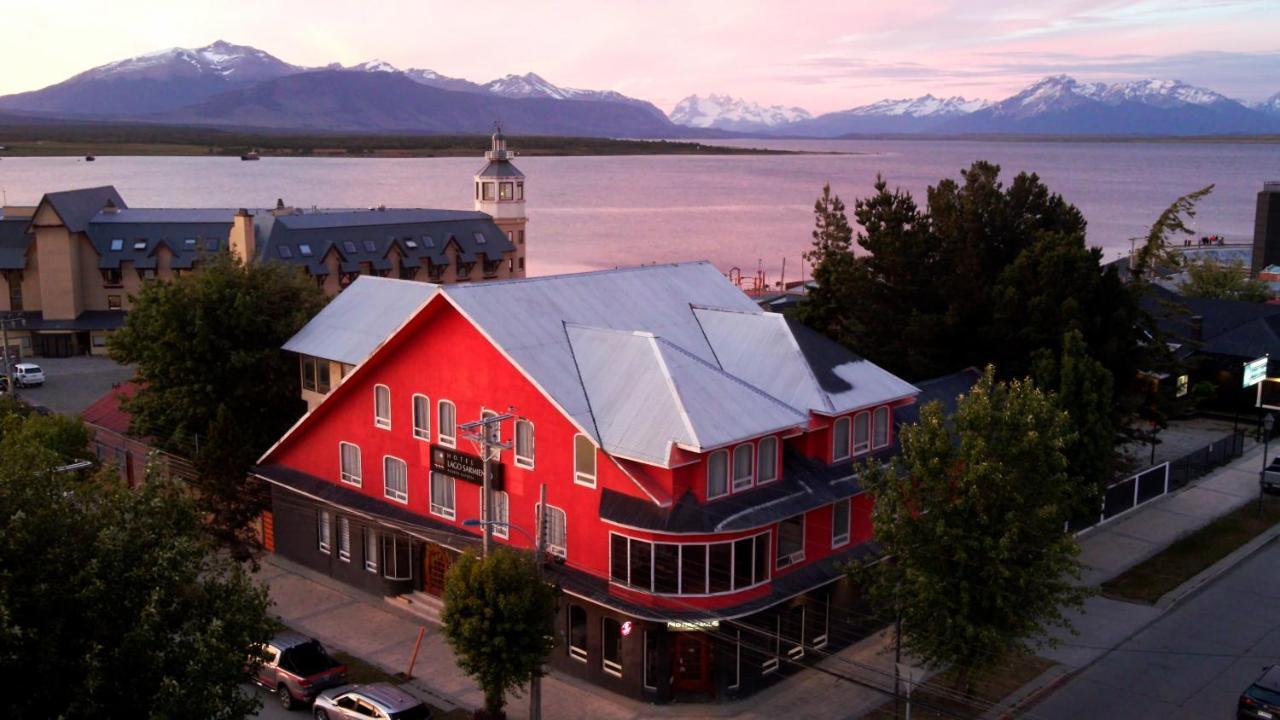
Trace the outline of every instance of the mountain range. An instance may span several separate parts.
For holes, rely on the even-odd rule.
[[[668,116],[652,103],[613,91],[560,87],[534,73],[512,74],[483,83],[447,76],[425,68],[401,69],[378,59],[350,66],[305,67],[288,63],[256,48],[219,41],[201,48],[174,48],[101,65],[43,89],[0,97],[0,111],[28,116],[34,120],[81,119],[214,126],[228,128],[366,132],[483,133],[500,120],[511,133],[613,137],[710,137],[736,134],[803,137],[839,137],[866,134],[1063,134],[1152,135],[1252,134],[1280,132],[1280,93],[1252,106],[1208,90],[1173,80],[1143,80],[1110,84],[1081,82],[1064,75],[1047,77],[1000,101],[932,96],[887,100],[815,116],[799,107],[767,106],[721,94],[692,95],[680,101]]]

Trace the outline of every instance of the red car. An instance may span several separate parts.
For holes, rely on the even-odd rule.
[[[325,650],[319,641],[295,632],[286,632],[278,635],[263,647],[264,660],[254,680],[276,695],[281,705],[287,710],[293,709],[297,704],[310,702],[323,690],[341,685],[346,682],[347,666],[333,659]]]

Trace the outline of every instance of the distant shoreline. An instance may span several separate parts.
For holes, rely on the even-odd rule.
[[[1002,134],[992,133],[951,135],[937,134],[875,133],[871,134],[852,134],[827,138],[789,136],[704,139],[708,142],[768,141],[844,141],[853,140],[932,141],[1006,142],[1027,143],[1046,142],[1063,143],[1114,143],[1173,144],[1280,144],[1280,134],[1248,135],[1181,135],[1175,136],[1141,135],[1037,134]]]

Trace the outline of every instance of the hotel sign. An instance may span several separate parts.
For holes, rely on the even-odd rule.
[[[715,619],[708,619],[706,620],[691,620],[679,621],[677,620],[667,621],[666,626],[668,630],[675,631],[690,631],[713,630],[719,628],[720,621]]]
[[[1258,384],[1267,377],[1268,367],[1268,356],[1263,357],[1244,363],[1243,370],[1243,388],[1248,388]]]
[[[484,466],[482,458],[433,444],[431,456],[431,471],[451,476],[461,480],[483,486]],[[495,491],[503,491],[503,465],[495,462],[490,464],[491,489]]]

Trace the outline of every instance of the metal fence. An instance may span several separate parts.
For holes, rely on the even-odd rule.
[[[1245,430],[1236,430],[1198,449],[1173,460],[1156,465],[1110,485],[1105,492],[1102,507],[1097,517],[1085,517],[1069,524],[1069,529],[1079,532],[1113,519],[1130,511],[1149,501],[1185,486],[1190,482],[1240,456],[1243,452]]]

